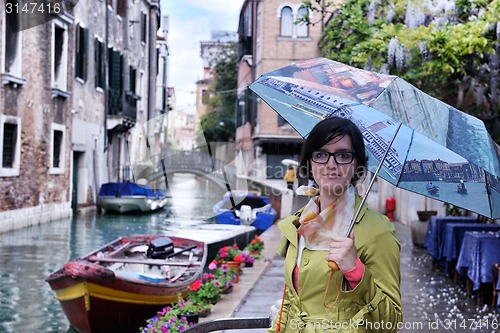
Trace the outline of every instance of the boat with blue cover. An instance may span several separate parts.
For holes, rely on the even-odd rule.
[[[99,192],[97,201],[100,206],[108,212],[124,213],[129,212],[152,212],[163,208],[167,203],[167,197],[160,191],[156,191],[145,185],[141,185],[131,182],[111,182],[102,185]]]
[[[243,192],[234,191],[232,192],[226,192],[221,201],[214,205],[214,212],[216,215],[216,221],[218,224],[239,225],[249,225],[254,227],[258,230],[259,234],[269,228],[275,221],[277,214],[276,210],[271,205],[267,196],[263,196],[250,192]]]

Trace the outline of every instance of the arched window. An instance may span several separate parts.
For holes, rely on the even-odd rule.
[[[304,22],[299,22],[297,23],[296,24],[296,33],[297,37],[308,37],[308,25]],[[308,11],[306,8],[302,7],[298,9],[297,16],[297,21],[298,21],[308,15]]]
[[[291,8],[287,6],[288,7],[283,7],[281,11],[281,29],[280,34],[281,36],[290,37],[292,36],[293,26],[293,21],[292,10]]]

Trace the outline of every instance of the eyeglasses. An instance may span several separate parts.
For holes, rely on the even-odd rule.
[[[316,163],[323,164],[327,164],[331,156],[333,156],[336,163],[339,164],[347,164],[352,163],[352,162],[354,158],[354,152],[336,152],[332,153],[324,151],[313,151],[311,156],[311,160]]]

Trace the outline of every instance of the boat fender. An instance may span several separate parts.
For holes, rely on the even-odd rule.
[[[248,225],[250,225],[252,221],[252,208],[248,205],[242,205],[240,209],[239,218],[240,218],[241,224]]]

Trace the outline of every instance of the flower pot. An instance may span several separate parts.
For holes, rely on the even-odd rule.
[[[252,262],[253,263],[247,262],[245,262],[245,267],[253,267],[254,263]]]
[[[222,294],[228,294],[232,292],[233,290],[233,286],[225,286],[222,291]]]
[[[241,268],[241,262],[231,261],[224,261],[220,263],[222,264],[220,265],[225,265],[229,268],[230,268],[234,269],[239,275]]]
[[[187,314],[177,315],[177,316],[180,320],[183,317],[185,317],[187,322],[190,323],[197,324],[199,320],[199,313],[194,313],[196,314]]]
[[[249,254],[253,256],[258,256],[260,255],[260,251],[256,250],[252,251],[250,251]]]
[[[211,312],[211,309],[204,309],[206,310],[201,310],[199,314],[199,317],[203,317],[204,318],[208,316]]]
[[[429,211],[425,210],[423,211],[417,211],[418,219],[423,222],[428,221],[431,216],[437,215],[437,211]]]

